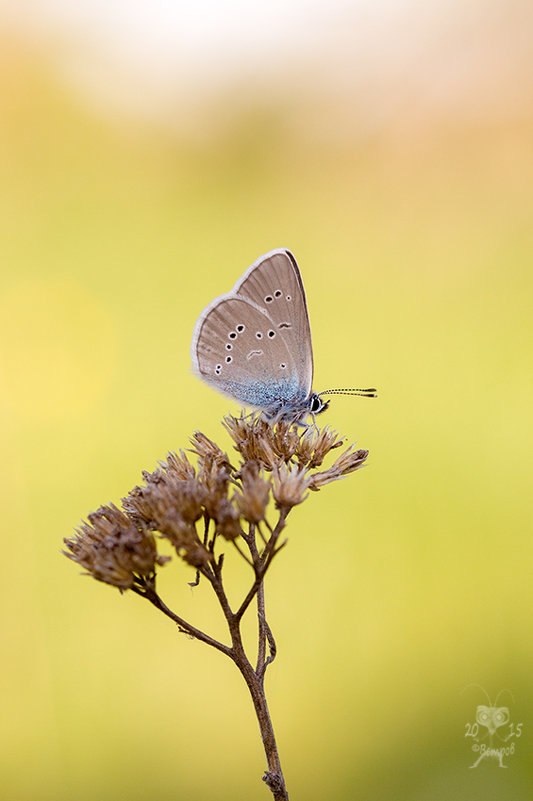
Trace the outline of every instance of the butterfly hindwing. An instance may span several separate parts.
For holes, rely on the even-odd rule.
[[[285,340],[270,317],[257,306],[242,297],[230,293],[214,300],[204,311],[197,322],[193,339],[193,363],[203,379],[220,391],[235,398],[244,404],[265,408],[280,401],[290,401],[296,396],[299,384],[297,367]]]

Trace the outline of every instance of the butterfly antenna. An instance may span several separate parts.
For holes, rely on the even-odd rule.
[[[319,397],[323,395],[332,394],[355,395],[366,397],[377,397],[377,390],[374,388],[342,388],[338,389],[332,389],[320,392],[318,395]]]

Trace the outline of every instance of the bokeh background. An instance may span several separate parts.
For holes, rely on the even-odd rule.
[[[182,448],[197,427],[230,448],[218,420],[238,407],[199,382],[190,372],[189,343],[197,314],[214,296],[228,290],[252,260],[273,247],[290,246],[301,265],[308,296],[315,351],[315,388],[377,385],[380,399],[335,398],[323,420],[371,451],[367,468],[313,496],[291,515],[288,546],[268,577],[267,602],[280,653],[266,680],[290,797],[310,801],[529,800],[533,797],[531,451],[532,134],[533,30],[528,0],[399,0],[239,2],[25,0],[0,6],[0,405],[2,544],[2,796],[11,801],[119,799],[252,801],[269,795],[260,782],[264,759],[247,689],[229,659],[182,636],[147,604],[86,578],[60,554],[61,541],[92,508],[121,497],[171,449]],[[470,771],[475,756],[465,735],[475,709],[506,687],[499,701],[524,728],[504,771],[492,759]],[[205,587],[190,591],[191,570],[175,561],[161,572],[161,593],[178,612],[216,633],[223,631]]]

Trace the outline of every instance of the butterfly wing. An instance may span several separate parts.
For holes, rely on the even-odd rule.
[[[233,397],[245,405],[250,405],[265,409],[294,399],[298,393],[297,370],[289,349],[268,315],[247,300],[229,293],[214,300],[202,313],[197,323],[193,337],[192,350],[193,365],[202,379],[214,386],[218,390]]]
[[[313,368],[311,336],[305,294],[299,269],[290,251],[279,249],[267,253],[249,267],[230,292],[217,298],[202,312],[195,326],[192,344],[193,366],[202,379],[213,385],[217,390],[233,397],[245,405],[252,405],[266,410],[286,404],[298,406],[306,401],[311,391]]]
[[[232,293],[251,302],[263,311],[271,320],[276,331],[280,333],[294,359],[301,396],[307,397],[311,392],[313,376],[313,358],[311,334],[305,292],[300,272],[293,254],[288,249],[278,249],[269,252],[261,257],[249,267],[233,288]]]

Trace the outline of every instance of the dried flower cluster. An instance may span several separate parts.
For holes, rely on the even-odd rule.
[[[154,575],[156,564],[162,565],[169,558],[157,555],[155,539],[152,532],[112,504],[100,507],[96,512],[88,514],[88,522],[82,524],[74,538],[65,541],[71,552],[65,554],[81,565],[97,579],[116,586],[123,590],[132,587],[135,575],[149,580]]]
[[[144,483],[134,488],[122,501],[122,510],[113,505],[99,507],[77,530],[73,538],[65,539],[66,555],[96,579],[145,598],[174,622],[180,631],[217,649],[232,659],[242,674],[251,694],[259,724],[268,766],[262,778],[273,794],[274,801],[287,801],[288,797],[264,690],[265,672],[276,656],[277,647],[265,613],[264,577],[275,556],[285,544],[280,538],[290,510],[308,497],[310,491],[316,491],[360,468],[369,454],[350,445],[326,470],[319,469],[330,452],[342,446],[337,433],[327,428],[320,430],[310,427],[303,430],[283,421],[271,426],[260,417],[228,416],[223,421],[238,454],[236,464],[210,439],[198,431],[191,439],[194,464],[185,452],[170,453],[155,471],[143,473]],[[227,624],[231,645],[218,641],[168,608],[156,591],[156,569],[171,557],[158,555],[156,544],[160,538],[167,540],[181,559],[196,569],[195,586],[203,577],[214,591]],[[224,551],[219,545],[227,542],[249,566],[253,573],[250,588],[237,608],[232,608],[223,582]],[[254,599],[257,606],[258,633],[256,665],[252,665],[244,646],[241,629],[242,618]]]
[[[191,441],[197,464],[196,468],[184,452],[171,453],[153,473],[143,472],[144,484],[135,487],[122,502],[122,511],[113,505],[101,507],[82,524],[73,538],[65,539],[67,556],[81,565],[95,578],[124,590],[153,583],[157,565],[162,565],[169,558],[157,555],[154,532],[171,543],[179,557],[200,571],[216,561],[215,544],[218,536],[233,542],[246,536],[243,524],[263,525],[270,534],[273,530],[265,519],[271,498],[284,519],[289,510],[306,498],[309,490],[317,490],[329,483],[345,476],[362,466],[369,453],[352,445],[345,450],[328,470],[318,471],[328,453],[343,444],[337,433],[327,427],[319,431],[309,426],[304,432],[286,422],[280,422],[274,427],[260,418],[242,416],[223,419],[240,458],[237,465],[232,465],[226,453],[202,433],[196,431]]]

